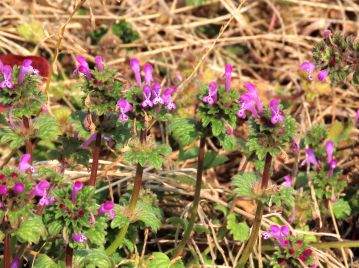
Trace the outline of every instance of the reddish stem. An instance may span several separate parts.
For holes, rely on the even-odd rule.
[[[73,252],[73,248],[71,248],[68,244],[66,247],[65,259],[66,267],[68,268],[72,268]]]
[[[89,184],[91,186],[95,186],[96,184],[97,175],[99,158],[100,153],[101,139],[102,134],[99,130],[96,135],[95,147],[94,147],[92,155],[93,162],[92,162],[90,179]]]
[[[11,243],[10,234],[6,233],[4,240],[4,268],[10,268],[11,266]]]

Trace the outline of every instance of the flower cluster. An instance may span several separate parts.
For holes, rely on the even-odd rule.
[[[133,72],[135,76],[138,87],[142,88],[142,95],[141,106],[146,109],[149,109],[156,106],[163,106],[169,111],[176,109],[176,105],[173,101],[172,94],[174,92],[174,88],[169,87],[162,91],[162,87],[159,83],[154,83],[153,73],[153,69],[152,65],[148,63],[144,65],[143,69],[144,73],[144,82],[142,82],[141,75],[141,69],[139,60],[135,58],[130,60],[130,65]],[[132,109],[127,101],[120,99],[117,105],[120,109],[121,113],[119,120],[122,121],[126,121],[129,119],[125,116],[121,116]]]
[[[314,80],[313,73],[317,68],[317,67],[315,64],[308,61],[305,62],[304,62],[300,65],[300,69],[306,71],[308,75],[308,78],[312,81]],[[328,75],[328,70],[326,69],[322,69],[324,70],[320,70],[317,74],[317,79],[320,81],[324,81]]]
[[[13,172],[7,176],[8,175],[0,173],[0,194],[3,198],[1,199],[7,199],[7,196],[11,196],[16,195],[23,193],[25,189],[25,185],[21,180],[20,176],[18,172],[15,171]],[[4,203],[0,200],[0,208],[4,208]]]
[[[0,88],[5,89],[3,88],[13,89],[14,87],[13,74],[13,68],[9,65],[3,65],[2,61],[0,59],[0,72],[2,75],[2,80],[0,83]],[[18,77],[17,83],[20,87],[22,85],[25,78],[26,74],[30,74],[39,75],[39,70],[34,68],[31,66],[32,62],[33,61],[29,59],[25,59],[22,64]]]
[[[308,247],[304,241],[295,237],[296,236],[291,235],[288,227],[284,225],[280,226],[276,225],[269,226],[268,232],[264,231],[263,230],[262,235],[265,240],[270,239],[274,240],[275,243],[279,245],[279,250],[275,254],[275,258],[272,260],[278,264],[284,267],[296,267],[302,263],[308,265],[313,268],[316,267],[312,250]]]

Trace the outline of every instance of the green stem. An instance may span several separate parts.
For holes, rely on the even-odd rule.
[[[32,164],[32,143],[30,139],[30,126],[29,119],[25,116],[23,116],[24,136],[25,134],[26,139],[25,143],[26,151],[27,154],[30,154],[30,159],[29,163]]]
[[[130,218],[136,207],[137,202],[139,198],[142,182],[143,172],[143,168],[138,162],[136,169],[136,173],[134,182],[134,186],[128,208],[127,207],[126,217]],[[113,254],[122,244],[127,232],[129,226],[129,222],[126,225],[121,228],[115,239],[112,243],[106,250],[106,254],[109,256]],[[140,140],[141,144],[145,144],[147,135],[147,130],[141,130],[140,136]]]
[[[262,217],[263,215],[263,205],[261,201],[257,201],[257,207],[255,216],[252,227],[251,233],[246,245],[242,253],[242,255],[237,265],[236,264],[236,268],[244,267],[247,262],[252,251],[255,243],[258,237],[258,233],[260,229]],[[261,185],[261,189],[264,190],[268,187],[269,180],[270,176],[270,171],[272,159],[272,156],[268,153],[267,153],[265,161],[265,163],[262,180]]]
[[[175,250],[173,255],[173,259],[181,255],[190,237],[196,219],[198,207],[200,199],[200,194],[202,182],[202,176],[204,168],[205,145],[205,137],[202,137],[200,141],[199,151],[198,156],[198,161],[197,174],[194,199],[190,212],[190,218],[186,229],[182,239],[181,241]]]

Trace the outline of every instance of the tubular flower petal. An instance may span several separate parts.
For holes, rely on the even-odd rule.
[[[0,195],[3,195],[7,193],[7,189],[6,185],[0,185]]]
[[[110,215],[110,220],[114,220],[113,219],[115,216],[114,207],[114,203],[111,201],[107,201],[103,204],[102,204],[98,210],[99,215],[100,214],[105,213],[109,213]]]
[[[281,185],[285,187],[291,187],[292,185],[292,179],[290,175],[286,175],[285,177],[284,175],[284,181]]]
[[[144,99],[142,103],[142,107],[152,107],[153,105],[153,104],[151,100],[151,87],[149,85],[145,85],[142,90],[143,97]]]
[[[12,78],[12,70],[11,66],[7,65],[6,65],[1,68],[1,72],[4,80],[1,82],[0,83],[0,88],[7,88],[11,89],[13,87]]]
[[[32,189],[31,194],[33,196],[45,196],[47,195],[47,191],[50,186],[50,183],[48,181],[44,180],[42,181],[41,181]]]
[[[88,80],[92,79],[92,77],[90,71],[89,66],[86,60],[83,56],[78,56],[77,55],[76,60],[79,64],[77,68],[74,70],[73,75],[74,76],[78,75],[78,73],[80,73],[84,74],[87,78]]]
[[[13,189],[15,193],[22,193],[24,191],[25,187],[23,183],[19,182],[18,182],[14,184],[14,188]]]
[[[310,165],[311,164],[315,166],[317,169],[319,166],[319,165],[316,159],[314,152],[311,148],[309,148],[305,150],[306,152],[306,157],[302,162],[301,164],[302,166],[306,164]]]
[[[153,81],[152,71],[153,69],[151,64],[147,63],[146,65],[145,63],[144,70],[144,79],[146,84],[150,85]]]
[[[259,114],[257,113],[262,113],[263,111],[263,107],[256,90],[254,85],[250,83],[247,83],[244,85],[247,89],[247,93],[243,94],[240,99],[241,104],[241,108],[237,111],[237,116],[241,118],[246,118],[246,111],[250,111],[252,115],[256,118],[258,118]]]
[[[326,148],[327,158],[327,162],[330,163],[333,159],[333,155],[335,147],[333,141],[328,141],[325,146]]]
[[[173,88],[167,88],[163,93],[162,98],[166,107],[166,108],[168,111],[176,109],[176,105],[173,101],[171,94],[175,91]]]
[[[77,195],[78,191],[80,191],[83,187],[84,186],[83,182],[79,181],[76,181],[73,186],[73,188],[71,198],[72,202],[74,203],[76,200]]]
[[[125,122],[129,120],[129,116],[126,113],[132,110],[132,105],[124,99],[119,99],[116,105],[120,110],[119,121]]]
[[[130,61],[130,65],[133,72],[134,72],[135,76],[138,86],[140,86],[142,82],[141,80],[140,69],[140,64],[138,60],[139,59],[133,58]]]
[[[97,67],[98,71],[101,72],[104,70],[103,61],[102,57],[101,56],[97,56],[96,55],[95,60]]]
[[[328,75],[328,71],[329,70],[326,69],[322,70],[319,72],[318,71],[317,77],[319,81],[324,81]]]
[[[225,77],[226,81],[225,84],[225,88],[227,92],[230,90],[231,82],[232,70],[232,66],[231,64],[227,64],[225,68]]]

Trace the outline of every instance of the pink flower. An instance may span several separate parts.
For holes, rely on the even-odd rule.
[[[79,64],[79,66],[77,66],[75,70],[74,70],[72,75],[75,76],[79,74],[77,73],[81,73],[84,74],[87,78],[88,80],[92,79],[92,77],[90,71],[89,66],[86,60],[83,56],[78,56],[77,55],[76,60]]]
[[[110,220],[114,220],[113,219],[115,216],[114,207],[114,203],[111,201],[107,201],[103,204],[102,204],[98,210],[99,215],[100,214],[105,213],[109,213],[110,215]]]
[[[160,104],[160,105],[164,104],[164,102],[161,96],[160,89],[161,91],[161,85],[157,83],[153,85],[152,88],[151,94],[153,98],[152,101],[153,104],[155,105]]]
[[[328,75],[328,70],[326,69],[321,70],[319,73],[318,71],[317,77],[319,81],[324,81],[325,79]]]
[[[263,113],[263,107],[261,102],[258,96],[256,89],[254,85],[250,83],[247,83],[244,85],[247,89],[247,93],[243,94],[240,99],[241,105],[241,107],[239,111],[238,109],[237,116],[241,118],[246,118],[246,111],[250,111],[252,115],[256,118],[260,117],[259,116],[259,113]]]
[[[7,189],[6,185],[0,185],[0,195],[3,195],[7,193]]]
[[[18,84],[20,85],[22,84],[26,74],[29,73],[36,74],[34,75],[39,75],[39,70],[35,69],[31,66],[32,62],[32,60],[27,59],[25,60],[24,60],[22,65],[20,71],[18,79]]]
[[[324,34],[324,38],[328,38],[332,36],[332,32],[328,29],[326,29],[325,31],[324,29],[323,36]]]
[[[7,88],[11,89],[13,87],[12,78],[12,70],[11,66],[7,65],[6,65],[2,67],[1,71],[4,80],[1,82],[0,83],[0,88]]]
[[[280,111],[279,106],[279,100],[275,99],[272,99],[269,106],[270,106],[271,114],[271,120],[272,124],[276,125],[278,121],[282,122],[284,121],[284,117],[282,112]]]
[[[152,71],[153,69],[151,64],[147,63],[146,65],[145,63],[144,70],[144,79],[146,84],[150,85],[153,81]]]
[[[44,180],[42,181],[41,181],[32,189],[31,194],[33,196],[45,196],[47,195],[47,191],[50,186],[50,183],[48,181]]]
[[[313,73],[316,68],[315,64],[314,64],[310,62],[307,61],[305,62],[300,65],[300,69],[306,71],[307,71],[309,79],[312,80],[313,80],[312,71]]]
[[[285,187],[291,187],[292,185],[292,179],[290,175],[286,175],[285,177],[284,175],[284,181],[281,185]]]
[[[175,90],[174,88],[167,88],[163,93],[162,98],[166,107],[166,108],[168,111],[176,109],[176,105],[173,101],[173,99],[171,95]]]
[[[82,243],[88,240],[88,238],[80,232],[76,234],[76,233],[73,232],[72,234],[72,238],[75,242]]]
[[[18,182],[14,184],[14,188],[13,189],[15,193],[22,193],[24,191],[25,187],[23,183],[19,182]]]
[[[119,121],[126,122],[129,120],[129,116],[125,113],[132,111],[132,105],[124,99],[120,99],[117,103],[116,106],[119,107],[120,110]]]
[[[203,102],[208,103],[210,105],[214,105],[217,101],[218,96],[217,84],[214,82],[210,82],[212,83],[209,83],[208,95],[202,98]]]
[[[327,141],[326,145],[324,146],[326,147],[327,159],[328,163],[330,163],[333,159],[333,154],[335,147],[333,141]]]
[[[310,165],[311,164],[315,166],[317,168],[319,168],[319,165],[316,159],[313,149],[309,148],[305,150],[306,152],[306,158],[302,161],[301,166],[305,165],[306,164]]]
[[[21,156],[19,165],[18,166],[18,167],[21,172],[26,172],[29,168],[32,173],[36,172],[35,171],[34,167],[29,164],[31,157],[31,155],[29,154],[25,154]]]
[[[97,67],[98,71],[101,72],[104,70],[102,57],[101,56],[97,56],[96,55],[95,60]]]
[[[227,64],[225,68],[225,77],[226,81],[225,84],[225,88],[227,92],[230,90],[231,82],[232,69],[232,65],[231,64]]]
[[[138,86],[140,86],[142,82],[141,80],[140,69],[140,64],[138,60],[139,59],[133,58],[130,61],[130,65],[133,72],[134,72],[135,76]]]
[[[83,182],[79,181],[76,181],[73,186],[72,194],[71,199],[73,203],[77,200],[76,199],[78,191],[80,191],[83,187],[84,186]]]
[[[143,97],[144,99],[142,103],[142,107],[152,107],[153,105],[152,101],[151,100],[151,87],[148,85],[144,85],[144,86],[142,90]]]

